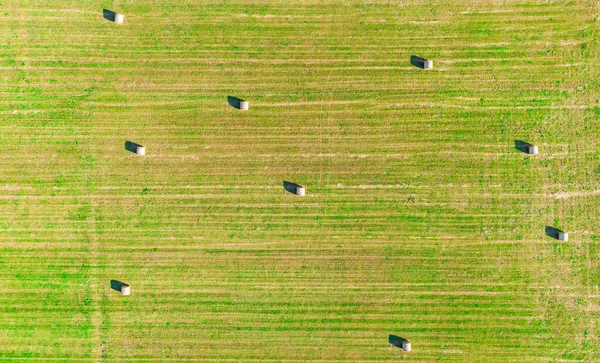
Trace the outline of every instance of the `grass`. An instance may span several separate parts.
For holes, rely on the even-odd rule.
[[[99,361],[513,361],[598,361],[599,340],[598,201],[600,154],[598,148],[598,5],[593,1],[477,1],[364,2],[354,1],[130,1],[8,1],[0,14],[0,150],[0,357],[6,361],[25,359]],[[531,158],[514,149],[515,139],[539,144],[540,155]],[[308,189],[304,199],[283,193],[282,180],[298,182]],[[389,334],[411,339],[413,353],[388,348]],[[435,69],[426,72],[409,65],[411,54],[433,59]],[[569,243],[559,242],[544,235],[545,225],[569,231]],[[251,101],[249,112],[240,112],[226,105],[229,94]],[[126,14],[122,27],[102,19],[103,7]],[[130,284],[132,294],[124,298],[110,288],[112,278]],[[146,145],[146,157],[139,157],[123,149],[126,140]]]

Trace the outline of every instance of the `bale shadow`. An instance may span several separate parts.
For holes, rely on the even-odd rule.
[[[533,145],[531,144],[521,140],[515,140],[515,149],[523,153],[529,153],[529,147]]]
[[[130,141],[126,141],[125,144],[125,150],[129,151],[133,153],[137,153],[137,148],[141,146],[141,145],[138,144]]]
[[[115,21],[116,13],[107,9],[103,9],[103,18],[110,21],[114,22]]]
[[[237,109],[240,109],[241,107],[241,102],[245,100],[232,96],[228,96],[228,104],[233,107]]]
[[[425,65],[426,59],[423,58],[418,56],[412,55],[411,54],[410,63],[414,66],[423,69],[425,69]]]
[[[302,186],[301,185],[288,181],[283,181],[284,190],[291,193],[296,194],[297,194],[297,189]]]
[[[565,232],[561,230],[550,226],[545,226],[545,234],[550,237],[558,240],[559,238],[559,232]]]
[[[111,289],[112,289],[116,291],[121,292],[121,287],[123,286],[127,286],[129,285],[125,283],[117,280],[112,280],[110,281]]]
[[[401,349],[402,349],[402,343],[408,341],[407,339],[394,335],[390,334],[388,339],[390,344]]]

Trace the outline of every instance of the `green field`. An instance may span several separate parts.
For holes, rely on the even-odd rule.
[[[600,73],[599,1],[357,1],[279,0],[217,1],[106,1],[8,0],[0,3],[0,360],[105,361],[236,361],[592,362],[600,360]],[[387,344],[390,333],[412,340],[410,354]],[[307,195],[300,198],[282,189],[284,179],[306,185]],[[537,144],[541,154],[531,157],[514,148],[517,139]],[[410,65],[411,54],[434,59],[434,70],[423,70]],[[251,109],[245,113],[227,105],[228,95],[249,100]],[[569,231],[568,243],[545,235],[546,225]],[[103,19],[102,8],[126,14],[123,26]],[[131,296],[122,296],[110,287],[112,278],[131,284]],[[146,145],[146,157],[125,150],[125,140]]]

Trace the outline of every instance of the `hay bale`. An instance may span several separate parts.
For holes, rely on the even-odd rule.
[[[240,101],[240,105],[239,109],[242,110],[247,110],[249,109],[249,105],[248,101]]]
[[[121,290],[121,294],[125,296],[130,295],[130,286],[126,284],[122,284],[120,290]]]
[[[306,192],[304,187],[300,186],[297,186],[296,190],[296,194],[299,196],[305,196],[305,192]]]
[[[528,153],[532,155],[537,155],[538,153],[538,146],[533,145],[529,145],[528,149]]]
[[[140,145],[137,145],[136,150],[136,154],[142,156],[146,155],[145,154],[145,147]]]
[[[432,69],[433,67],[433,61],[431,60],[425,60],[424,65],[424,69]]]
[[[559,232],[558,235],[558,239],[561,241],[568,241],[568,233],[564,232]]]
[[[124,15],[122,14],[117,14],[119,13],[115,14],[114,22],[117,24],[123,24],[124,19]]]
[[[402,349],[407,352],[410,352],[412,350],[410,341],[406,340],[403,340],[402,343]]]

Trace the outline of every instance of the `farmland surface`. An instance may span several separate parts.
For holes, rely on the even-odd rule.
[[[69,361],[240,361],[588,362],[600,360],[600,239],[600,71],[597,1],[321,1],[313,0],[183,1],[107,1],[9,0],[0,3],[0,361],[36,360]],[[387,343],[390,333],[411,340],[413,351],[407,354]],[[283,180],[306,186],[305,198],[284,192]],[[412,54],[434,60],[433,70],[420,69],[410,64]],[[242,112],[227,105],[228,95],[248,100],[251,110]],[[569,231],[569,242],[561,242],[545,234],[546,226]],[[104,19],[102,8],[126,14],[123,26]],[[539,146],[539,155],[529,156],[515,148],[522,140]],[[131,284],[131,296],[123,296],[111,288],[111,279]],[[146,156],[137,156],[123,148],[127,140],[146,146]]]

